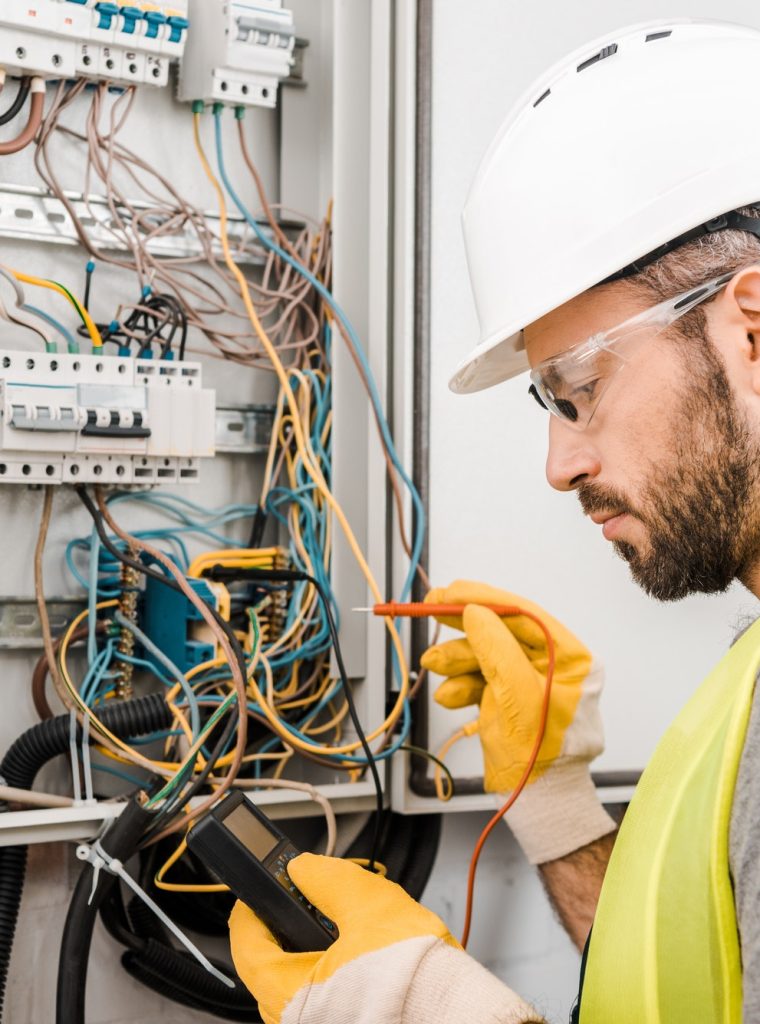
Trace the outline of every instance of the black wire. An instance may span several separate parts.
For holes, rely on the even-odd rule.
[[[162,342],[160,358],[167,358],[172,349],[177,332],[180,332],[178,355],[180,361],[184,361],[188,331],[188,325],[186,313],[180,303],[173,295],[161,293],[140,300],[140,305],[156,313],[166,314],[162,320],[145,309],[134,310],[118,329],[112,329],[112,324],[97,324],[103,340],[131,347],[135,339],[140,343],[136,358],[142,358],[156,339]],[[88,309],[89,291],[92,274],[87,274],[85,306]],[[89,337],[87,327],[80,324],[76,332],[83,337]],[[144,337],[136,339],[125,331],[135,333],[144,332]],[[170,330],[168,336],[164,337],[163,332],[168,326]]]
[[[176,817],[204,785],[216,762],[223,753],[237,725],[239,716],[235,705],[224,730],[214,747],[203,768],[194,778],[190,787],[168,800],[158,813],[154,825],[146,836],[146,842],[163,829],[170,820]]]
[[[0,126],[7,124],[19,114],[30,92],[30,78],[24,77],[21,81],[19,87],[18,92],[12,104],[4,113],[0,114]]]
[[[85,287],[83,302],[84,309],[89,312],[92,281],[94,270],[92,269],[92,263],[88,262],[86,270]]]
[[[102,544],[117,560],[141,573],[152,577],[174,590],[183,593],[181,587],[172,579],[165,574],[154,569],[148,564],[132,558],[120,550],[109,537],[101,514],[93,502],[83,485],[77,485],[74,489],[93,520],[97,532]],[[206,764],[189,789],[171,804],[171,814],[175,814],[184,807],[205,782],[213,767],[215,760],[220,756],[236,727],[240,710],[235,706],[226,727]],[[218,625],[222,628],[230,643],[243,679],[247,678],[247,666],[244,653],[231,625],[224,620],[215,608],[207,604],[208,608]],[[157,820],[165,822],[169,816],[165,805],[158,814]]]
[[[314,586],[323,604],[335,655],[340,679],[347,703],[350,716],[365,754],[375,787],[377,804],[373,839],[369,861],[369,870],[374,871],[379,849],[382,819],[384,812],[383,793],[375,758],[361,725],[346,671],[329,597],[320,581],[307,573],[297,570],[274,570],[251,568],[244,570],[232,570],[237,577],[266,580],[277,582],[307,582]],[[224,570],[215,572],[213,567],[203,574],[211,578],[223,576]]]

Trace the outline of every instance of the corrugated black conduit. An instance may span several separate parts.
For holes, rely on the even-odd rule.
[[[0,775],[8,786],[31,790],[38,771],[51,759],[68,751],[70,720],[67,714],[43,721],[23,733],[11,746],[0,764]],[[0,847],[0,1019],[3,1010],[8,971],[23,888],[27,854],[26,846]],[[108,729],[121,738],[135,737],[170,727],[171,714],[162,695],[153,694],[130,702],[105,707],[99,711],[99,716]]]

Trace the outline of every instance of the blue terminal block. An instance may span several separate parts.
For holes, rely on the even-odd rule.
[[[189,28],[190,23],[188,19],[180,16],[168,16],[168,23],[171,28],[171,33],[169,38],[169,42],[174,43],[180,43],[184,32]]]
[[[156,11],[146,11],[143,16],[148,26],[146,33],[146,38],[154,39],[158,38],[159,29],[168,22],[167,16],[160,12]]]
[[[171,589],[149,575],[146,580],[139,626],[157,646],[183,673],[204,662],[213,659],[216,653],[215,644],[192,639],[190,633],[192,623],[203,621],[201,615],[184,594]],[[217,606],[216,596],[205,580],[189,578],[188,583],[212,608]],[[166,669],[148,653],[144,652],[145,659],[154,664],[162,675],[166,675]]]
[[[99,2],[95,5],[95,9],[101,17],[96,28],[104,30],[111,30],[113,19],[119,15],[120,9],[117,4],[109,2]]]
[[[87,4],[89,0],[68,0],[68,2],[73,3],[75,3],[83,6]]]
[[[144,12],[132,5],[121,6],[120,10],[123,20],[122,32],[126,34],[135,34],[137,23],[143,20]]]

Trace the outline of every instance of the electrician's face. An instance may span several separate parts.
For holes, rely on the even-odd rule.
[[[653,597],[672,601],[694,592],[722,592],[737,576],[751,587],[760,583],[756,565],[760,548],[760,507],[756,513],[760,475],[760,398],[747,373],[748,358],[732,349],[746,343],[747,331],[732,307],[733,322],[725,323],[720,314],[730,287],[704,309],[712,336],[718,330],[718,345],[701,337],[681,338],[674,327],[650,341],[644,339],[629,356],[630,360],[610,382],[589,425],[581,432],[554,416],[550,417],[547,479],[557,490],[576,491],[584,512],[601,525],[603,535],[628,564],[635,581]],[[624,282],[588,291],[526,328],[526,350],[532,365],[552,357],[601,330],[608,329],[654,304]],[[755,282],[760,301],[760,271]]]

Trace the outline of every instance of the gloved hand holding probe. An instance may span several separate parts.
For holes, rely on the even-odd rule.
[[[310,953],[285,953],[265,925],[241,901],[236,904],[230,919],[232,956],[239,975],[258,1001],[265,1024],[456,1024],[468,1019],[483,1024],[529,1024],[541,1018],[518,996],[467,955],[435,914],[419,905],[396,884],[346,861],[303,853],[287,865],[291,878],[307,899],[337,924],[340,936],[326,951]]]
[[[420,663],[431,672],[447,677],[435,693],[435,699],[446,708],[479,707],[478,729],[483,750],[485,790],[504,794],[514,789],[526,767],[538,732],[546,679],[547,655],[545,638],[537,623],[523,615],[500,618],[485,605],[516,605],[534,613],[546,624],[554,640],[556,661],[546,730],[535,767],[526,788],[506,818],[530,862],[543,863],[564,856],[614,830],[615,825],[598,800],[587,766],[603,749],[603,732],[598,706],[603,677],[602,669],[585,646],[570,631],[535,604],[519,596],[479,583],[459,580],[448,587],[434,589],[426,596],[426,603],[466,605],[463,616],[438,620],[463,632],[465,636],[428,648]]]

